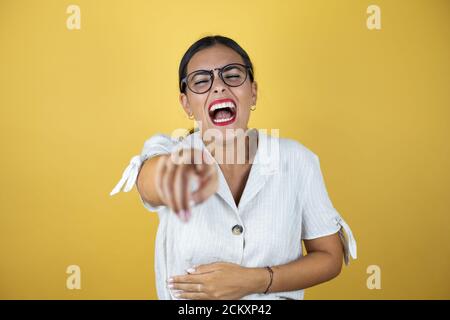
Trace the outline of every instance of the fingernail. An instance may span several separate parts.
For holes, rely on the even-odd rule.
[[[190,200],[189,202],[189,206],[192,207],[196,206],[194,205],[196,204],[194,200]]]
[[[179,211],[178,214],[179,218],[183,221],[186,221],[185,211],[183,210]]]
[[[186,270],[188,273],[194,273],[196,270],[194,268],[190,268]]]
[[[171,289],[175,287],[174,286],[173,284],[169,284],[168,287],[169,288]]]
[[[170,283],[174,282],[173,281],[173,278],[169,278],[167,281]]]
[[[185,212],[186,220],[189,220],[191,216],[191,212],[192,211],[188,210],[186,211]]]

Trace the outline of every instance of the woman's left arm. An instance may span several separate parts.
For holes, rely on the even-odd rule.
[[[232,263],[221,262],[198,266],[194,269],[188,270],[190,274],[175,276],[168,280],[169,289],[173,290],[176,296],[186,299],[239,299],[249,294],[265,292],[270,282],[270,274],[266,268],[248,268]],[[307,255],[290,263],[275,266],[271,266],[273,273],[272,284],[267,292],[279,292],[301,290],[330,280],[338,275],[341,271],[343,258],[343,247],[339,235],[336,233],[331,235],[310,240],[304,240]]]

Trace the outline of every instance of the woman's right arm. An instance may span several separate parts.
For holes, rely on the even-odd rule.
[[[204,162],[200,164],[195,164],[191,161],[195,154],[201,156],[201,150],[190,149],[190,152],[182,153],[180,161],[175,162],[170,154],[160,155],[147,159],[142,165],[136,181],[137,188],[143,200],[154,206],[165,205],[169,207],[183,220],[187,221],[190,218],[192,202],[196,204],[203,202],[216,192],[218,187],[218,176],[216,167],[212,164]],[[190,190],[192,180],[198,181],[198,188],[194,191]],[[187,159],[190,161],[183,161]]]
[[[142,165],[138,175],[136,185],[137,185],[137,189],[141,196],[143,200],[149,203],[154,206],[166,205],[158,194],[156,187],[157,164],[161,157],[169,157],[169,155],[159,155],[146,160]]]

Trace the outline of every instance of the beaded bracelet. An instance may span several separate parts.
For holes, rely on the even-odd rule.
[[[269,271],[270,277],[270,281],[268,286],[264,293],[264,294],[268,294],[267,293],[269,289],[272,284],[273,278],[273,271],[271,267],[267,266],[266,265],[266,269]]]

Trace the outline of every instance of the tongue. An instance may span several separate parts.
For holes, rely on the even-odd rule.
[[[220,110],[215,112],[214,118],[215,120],[226,119],[230,118],[232,114],[230,110],[228,109],[222,109]]]

